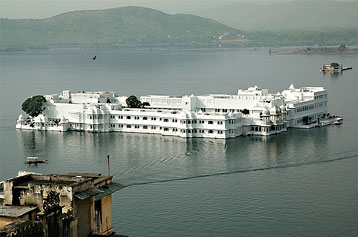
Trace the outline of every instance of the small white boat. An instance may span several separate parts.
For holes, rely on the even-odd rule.
[[[25,164],[30,164],[28,165],[42,163],[45,163],[49,160],[39,160],[38,157],[27,157],[25,161]]]

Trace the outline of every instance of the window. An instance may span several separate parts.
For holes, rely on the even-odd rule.
[[[223,134],[223,131],[220,130],[216,132],[219,134]]]
[[[127,116],[126,119],[131,119],[131,116]]]
[[[135,120],[139,120],[139,117],[137,116],[135,116]]]
[[[135,125],[135,128],[138,129],[139,129],[139,125]]]
[[[208,133],[211,134],[213,133],[213,130],[209,130]]]
[[[157,119],[155,117],[151,117],[151,120],[155,121]]]
[[[208,121],[208,124],[213,124],[213,121]]]
[[[169,131],[169,128],[164,128],[164,131]]]
[[[154,130],[156,129],[156,126],[151,126],[151,129]]]
[[[147,117],[143,117],[143,120],[147,120]]]
[[[125,127],[130,128],[131,128],[131,125],[128,125]]]
[[[167,119],[162,120],[165,122],[169,122],[169,120]]]
[[[223,109],[223,112],[227,112],[227,109]]]
[[[148,129],[148,126],[143,126],[143,129]]]
[[[191,124],[191,120],[187,120],[187,124]]]
[[[222,122],[224,121],[218,121],[217,124],[219,124],[219,125],[224,123]]]

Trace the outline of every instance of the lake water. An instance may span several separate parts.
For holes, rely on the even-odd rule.
[[[108,50],[62,49],[55,50],[0,53],[1,85],[0,104],[0,180],[15,176],[19,170],[43,173],[63,173],[71,171],[96,172],[107,173],[106,155],[111,154],[111,173],[116,181],[129,185],[113,195],[113,223],[117,232],[131,236],[358,236],[358,127],[356,122],[358,115],[357,97],[358,79],[358,58],[341,56],[269,55],[268,49],[256,50],[207,51],[145,50]],[[290,129],[285,133],[269,137],[240,137],[226,141],[210,139],[185,139],[155,135],[114,133],[94,134],[79,132],[58,133],[50,132],[16,131],[15,122],[21,111],[21,104],[28,97],[39,94],[58,93],[64,90],[111,90],[123,95],[171,94],[236,93],[237,89],[255,85],[266,88],[275,93],[289,87],[292,82],[297,86],[325,86],[329,91],[329,112],[344,116],[344,125],[304,130]],[[319,70],[323,63],[338,62],[354,68],[337,76],[322,75]],[[25,156],[35,156],[49,160],[48,164],[28,167],[23,163]],[[94,62],[91,58],[94,54],[98,57]]]

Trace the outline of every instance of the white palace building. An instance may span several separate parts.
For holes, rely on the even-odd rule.
[[[44,95],[46,101],[44,105],[46,109],[38,116],[34,118],[25,118],[20,114],[15,128],[50,131],[126,132],[135,133],[147,133],[183,137],[230,138],[245,135],[268,135],[280,133],[286,131],[288,127],[305,128],[314,127],[319,121],[327,116],[327,90],[322,87],[308,87],[296,88],[292,85],[287,89],[276,94],[270,94],[267,89],[262,89],[256,86],[243,90],[239,89],[237,94],[232,95],[226,94],[220,94],[173,96],[152,95],[140,97],[140,101],[149,105],[142,108],[128,108],[125,101],[127,97],[119,96],[113,92],[81,92],[73,93],[67,90],[60,94]]]

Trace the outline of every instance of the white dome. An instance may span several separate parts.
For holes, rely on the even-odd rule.
[[[290,90],[294,90],[295,89],[294,84],[291,84],[289,88]]]
[[[24,121],[24,118],[22,114],[20,114],[18,118],[19,121]]]

